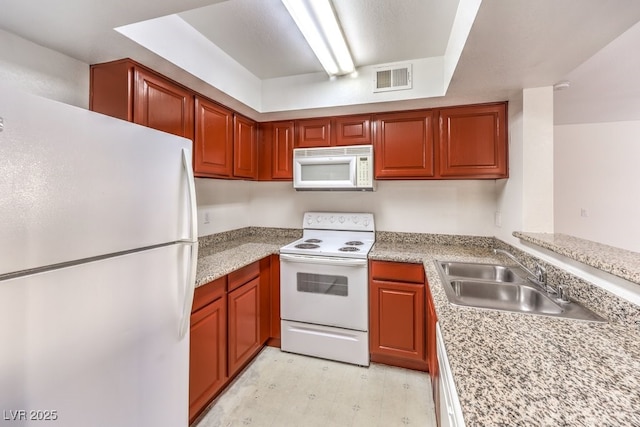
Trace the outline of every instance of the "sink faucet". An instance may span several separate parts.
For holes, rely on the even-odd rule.
[[[529,280],[543,289],[546,293],[551,294],[556,294],[558,293],[556,289],[547,284],[547,276],[546,269],[541,265],[537,263],[534,268],[534,272],[533,272],[519,261],[510,253],[504,250],[500,249],[494,248],[492,253],[496,254],[500,253],[506,256],[516,263],[524,270],[529,274],[528,280]]]

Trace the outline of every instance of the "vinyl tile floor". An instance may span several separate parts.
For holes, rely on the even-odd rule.
[[[283,352],[274,347],[266,347],[224,393],[211,404],[205,414],[194,423],[194,427],[243,426],[303,427],[356,426],[376,427],[411,426],[429,427],[436,425],[429,375],[426,373],[372,363],[368,368]]]

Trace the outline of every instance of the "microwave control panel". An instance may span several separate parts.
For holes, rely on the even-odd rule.
[[[356,169],[357,173],[356,182],[357,187],[370,187],[373,185],[373,181],[372,158],[371,156],[357,156],[357,165]]]

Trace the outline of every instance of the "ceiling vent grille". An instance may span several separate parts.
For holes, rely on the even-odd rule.
[[[407,65],[394,65],[377,68],[375,73],[374,92],[380,92],[411,89],[412,85],[411,64]]]

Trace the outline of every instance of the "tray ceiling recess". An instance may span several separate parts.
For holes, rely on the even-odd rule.
[[[332,0],[333,9],[340,23],[355,64],[355,72],[344,76],[330,78],[321,66],[281,0],[229,0],[196,9],[119,27],[118,32],[223,92],[261,113],[364,104],[444,96],[482,0],[463,0],[447,2],[436,0],[377,0],[373,9],[369,0]],[[380,77],[386,76],[384,67],[391,67],[390,80],[381,85]]]

